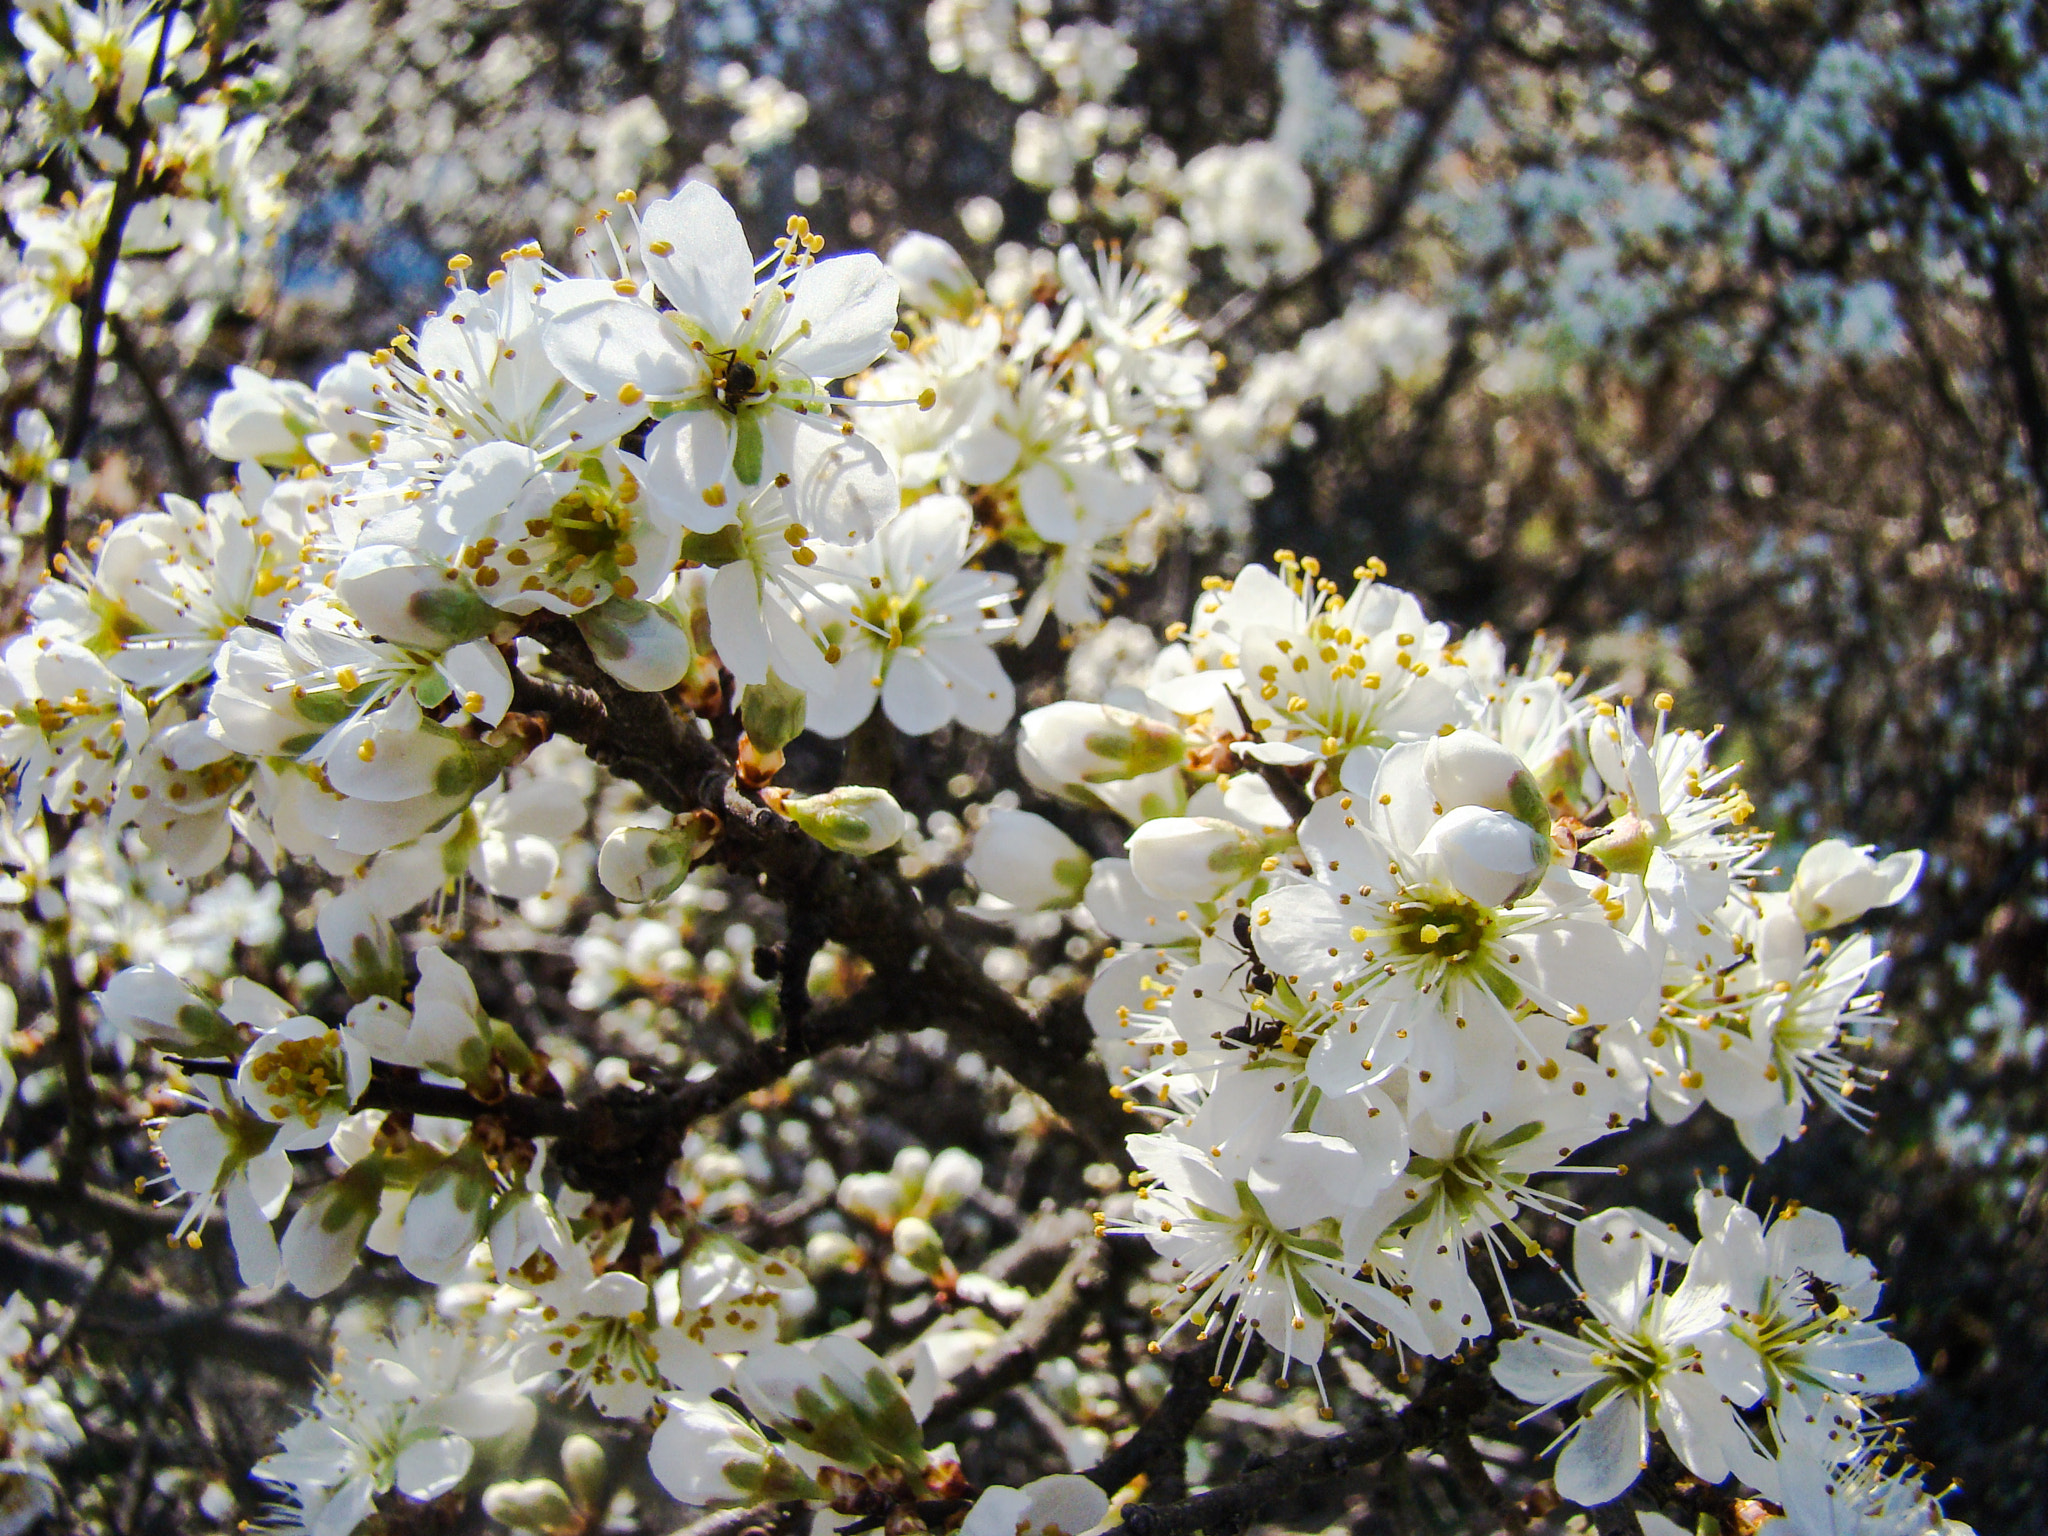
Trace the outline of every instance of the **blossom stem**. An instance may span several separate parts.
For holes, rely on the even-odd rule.
[[[142,170],[142,152],[152,129],[139,97],[133,119],[124,138],[125,160],[111,195],[105,225],[95,249],[91,279],[81,305],[79,355],[74,373],[59,458],[67,462],[77,460],[90,427],[99,366],[99,343],[106,324],[108,295],[129,219],[138,199]],[[66,542],[71,486],[67,478],[52,483],[44,531],[45,562],[54,566]],[[161,83],[177,4],[167,4],[158,31],[157,44],[141,96],[145,97]]]

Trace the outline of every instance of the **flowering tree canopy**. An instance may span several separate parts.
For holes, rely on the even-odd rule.
[[[1994,0],[1856,7],[1366,3],[1064,6],[1051,0],[567,8],[36,0],[15,9],[0,317],[12,435],[1,551],[0,1530],[608,1533],[1173,1536],[1269,1528],[1930,1536],[2029,1528],[2043,1467],[2026,1298],[2039,1298],[2041,889],[2048,402],[2038,352],[2048,86],[2038,17]]]

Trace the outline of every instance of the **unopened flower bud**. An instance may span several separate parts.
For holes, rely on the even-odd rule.
[[[1119,782],[1180,763],[1187,752],[1187,740],[1177,728],[1151,717],[1104,704],[1066,701],[1030,711],[1020,720],[1019,765],[1028,781],[1057,794],[1077,785]]]
[[[982,1187],[983,1169],[980,1160],[960,1148],[946,1148],[934,1157],[924,1178],[923,1195],[930,1210],[941,1211],[951,1209],[971,1197]]]
[[[1424,776],[1434,798],[1447,810],[1462,806],[1479,806],[1511,814],[1547,837],[1551,818],[1537,779],[1522,759],[1507,747],[1475,730],[1459,730],[1429,740],[1424,757]]]
[[[700,850],[697,839],[674,827],[625,826],[614,829],[600,847],[597,869],[601,884],[618,900],[631,903],[658,901],[673,893],[687,876],[692,860]]]
[[[417,1183],[405,1207],[395,1256],[411,1275],[431,1283],[451,1283],[461,1272],[474,1246],[486,1236],[495,1176],[482,1155],[469,1146],[432,1169]]]
[[[644,692],[663,692],[679,683],[689,671],[696,654],[683,622],[664,607],[617,595],[576,615],[575,621],[601,668],[629,689]]]
[[[783,680],[771,669],[765,682],[746,685],[741,700],[741,719],[748,739],[759,753],[777,752],[803,732],[807,714],[807,696],[803,690]]]
[[[891,1235],[895,1253],[923,1275],[936,1276],[945,1267],[946,1259],[943,1243],[935,1228],[923,1217],[911,1216],[905,1218],[896,1225]]]
[[[1084,850],[1045,818],[1022,810],[992,809],[977,832],[965,868],[984,892],[1024,912],[1071,907],[1081,900],[1093,863]]]
[[[858,1473],[879,1466],[918,1471],[928,1464],[921,1430],[901,1382],[882,1360],[860,1343],[836,1334],[793,1345],[768,1345],[753,1350],[736,1372],[735,1389],[760,1424],[845,1470]]]
[[[239,1053],[241,1042],[234,1028],[216,1006],[192,990],[177,975],[161,965],[153,963],[121,970],[97,997],[106,1022],[135,1040],[195,1056],[232,1056]]]
[[[692,1505],[725,1505],[823,1497],[823,1490],[740,1416],[719,1403],[669,1399],[668,1412],[653,1437],[648,1453],[648,1468],[667,1491],[680,1502]]]
[[[814,1233],[805,1245],[805,1266],[808,1273],[816,1277],[835,1270],[850,1270],[858,1267],[861,1260],[860,1246],[847,1234],[834,1230],[826,1230]]]
[[[319,423],[319,403],[311,390],[298,382],[273,380],[257,370],[237,366],[230,371],[231,387],[215,397],[203,428],[208,452],[231,463],[253,461],[275,467],[292,466],[308,458],[302,441]]]
[[[895,845],[909,828],[910,820],[887,790],[872,786],[845,785],[815,796],[794,797],[784,802],[783,810],[812,837],[834,851],[861,856],[875,854]]]
[[[1659,840],[1658,830],[1652,822],[1633,813],[1628,813],[1615,820],[1600,837],[1580,846],[1580,851],[1600,861],[1613,874],[1640,876],[1646,872]]]
[[[321,908],[316,921],[316,930],[329,964],[352,998],[359,1001],[374,996],[402,999],[406,990],[406,963],[401,943],[384,916],[373,908],[362,888],[355,888],[334,897]]]
[[[1126,845],[1135,879],[1147,893],[1161,900],[1207,904],[1258,872],[1267,852],[1263,840],[1234,823],[1211,817],[1168,817],[1145,822],[1132,833]]]
[[[1857,848],[1834,838],[1815,844],[1799,862],[1790,893],[1793,906],[1806,930],[1818,932],[1855,921],[1871,909],[1895,905],[1909,894],[1924,867],[1924,854],[1918,850],[1901,851],[1876,861],[1868,848]]]
[[[572,1434],[563,1441],[560,1451],[560,1458],[567,1483],[578,1504],[586,1509],[594,1508],[605,1487],[607,1472],[607,1458],[603,1448],[597,1440],[587,1434]]]
[[[893,1157],[890,1173],[905,1190],[909,1200],[914,1203],[922,1194],[925,1179],[932,1164],[931,1154],[922,1146],[912,1145],[903,1148]]]
[[[908,1209],[911,1202],[902,1182],[888,1173],[868,1172],[848,1175],[840,1181],[836,1197],[841,1208],[878,1226],[891,1225]]]
[[[1459,892],[1482,906],[1502,908],[1537,888],[1552,860],[1552,848],[1548,838],[1507,812],[1467,804],[1447,812],[1429,831],[1417,850],[1419,860],[1438,869]]]
[[[502,616],[461,579],[451,580],[446,565],[431,561],[413,550],[389,544],[362,545],[348,556],[335,575],[334,589],[355,616],[374,634],[404,645],[439,650],[486,635]]]
[[[887,265],[898,282],[901,299],[911,307],[935,315],[964,316],[972,310],[979,296],[979,288],[963,260],[950,244],[936,236],[914,231],[903,235],[888,252]]]
[[[574,1518],[574,1508],[568,1496],[560,1486],[546,1478],[521,1482],[499,1482],[488,1487],[481,1498],[485,1513],[495,1520],[516,1530],[543,1531],[566,1525]]]

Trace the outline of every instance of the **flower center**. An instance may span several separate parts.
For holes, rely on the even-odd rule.
[[[249,1064],[250,1075],[269,1102],[272,1112],[280,1119],[297,1118],[316,1125],[334,1093],[344,1084],[346,1073],[340,1057],[338,1032],[329,1030],[320,1035],[278,1042]]]
[[[1456,964],[1481,950],[1494,917],[1491,911],[1458,894],[1410,887],[1390,907],[1393,947],[1402,954]]]

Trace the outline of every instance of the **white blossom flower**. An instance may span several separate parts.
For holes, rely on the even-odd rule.
[[[0,655],[0,762],[10,774],[10,787],[17,800],[17,821],[32,817],[39,801],[58,814],[82,814],[110,808],[130,762],[149,737],[148,716],[143,704],[98,656],[75,643],[27,633],[14,639]]]
[[[1801,858],[1789,893],[1794,908],[1808,931],[1822,931],[1856,921],[1873,908],[1896,905],[1910,893],[1924,866],[1924,855],[1918,850],[1901,851],[1876,860],[1868,847],[1856,848],[1838,839],[1828,839],[1814,845]]]
[[[280,1127],[277,1145],[286,1152],[325,1145],[369,1083],[370,1055],[351,1030],[334,1028],[308,1016],[293,1016],[263,1030],[242,1057],[235,1081],[237,1095],[256,1115]]]
[[[1725,1329],[1700,1341],[1703,1369],[1718,1391],[1738,1408],[1748,1408],[1767,1395],[1789,1412],[1788,1398],[1831,1392],[1858,1397],[1907,1391],[1920,1376],[1911,1351],[1868,1320],[1878,1301],[1879,1286],[1871,1262],[1845,1250],[1839,1225],[1832,1218],[1807,1208],[1787,1209],[1768,1222],[1726,1195],[1703,1189],[1694,1199],[1701,1237],[1692,1262],[1725,1283],[1734,1310]]]
[[[1085,1536],[1103,1526],[1109,1512],[1108,1496],[1086,1477],[1068,1473],[1043,1477],[1016,1489],[1000,1485],[985,1489],[969,1510],[960,1528],[962,1536]]]
[[[897,311],[896,283],[880,261],[868,253],[815,261],[823,241],[795,218],[766,277],[759,279],[736,214],[712,186],[692,181],[638,215],[636,265],[669,308],[657,310],[632,279],[564,287],[544,337],[549,359],[576,385],[605,401],[675,408],[649,441],[650,458],[678,455],[698,491],[722,488],[733,501],[778,472],[793,472],[797,438],[833,430],[827,382],[857,373],[884,353]]]
[[[1716,1390],[1698,1370],[1699,1342],[1722,1325],[1726,1283],[1688,1273],[1677,1291],[1668,1294],[1660,1288],[1664,1265],[1685,1258],[1684,1241],[1648,1231],[1625,1209],[1582,1220],[1574,1236],[1574,1268],[1591,1317],[1575,1337],[1537,1324],[1502,1346],[1492,1374],[1505,1389],[1544,1410],[1578,1400],[1554,1477],[1561,1497],[1584,1506],[1606,1503],[1630,1487],[1647,1460],[1651,1416],[1675,1452],[1697,1476],[1710,1483],[1727,1476],[1730,1449],[1715,1431],[1727,1421]]]
[[[967,568],[974,551],[972,512],[960,497],[937,495],[924,498],[885,521],[872,540],[848,548],[826,544],[815,569],[823,608],[811,621],[833,665],[834,686],[813,691],[806,725],[826,736],[843,736],[867,717],[878,697],[890,722],[909,735],[925,735],[954,720],[986,736],[1001,732],[1014,710],[1014,688],[991,647],[1015,626],[1007,610],[1014,584],[1011,579]]]
[[[414,1501],[432,1500],[460,1485],[469,1471],[477,1443],[519,1433],[533,1424],[533,1406],[514,1389],[497,1349],[466,1329],[436,1317],[403,1322],[386,1336],[351,1327],[340,1332],[334,1368],[323,1381],[310,1411],[280,1437],[283,1450],[258,1462],[251,1475],[294,1492],[301,1502],[318,1510],[308,1528],[316,1536],[344,1536],[371,1515],[377,1495],[393,1490]]]

